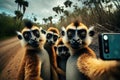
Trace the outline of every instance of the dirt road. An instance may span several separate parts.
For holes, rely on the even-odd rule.
[[[3,41],[0,42],[0,80],[18,80],[16,79],[18,71],[22,57],[23,57],[24,51],[21,46],[19,40],[18,41],[17,37],[16,37]]]
[[[9,39],[5,41],[0,42],[0,80],[17,80],[16,77],[17,79],[18,70],[22,59],[24,54],[24,50],[21,46],[19,40],[18,41],[17,37],[16,37]],[[91,45],[92,49],[97,53],[98,53],[98,46],[99,45],[95,46],[97,43],[97,41],[94,41],[93,45]]]

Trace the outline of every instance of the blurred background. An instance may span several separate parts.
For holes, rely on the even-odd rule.
[[[81,19],[79,20],[88,26],[92,25],[99,26],[99,28],[101,28],[110,31],[119,32],[120,28],[120,0],[58,0],[38,0],[32,1],[34,0],[0,0],[0,39],[1,40],[7,37],[10,37],[16,35],[14,31],[19,30],[23,28],[23,22],[25,19],[29,19],[33,21],[37,26],[41,26],[46,29],[51,26],[57,27],[59,30],[61,26],[66,26],[72,21],[76,18]]]

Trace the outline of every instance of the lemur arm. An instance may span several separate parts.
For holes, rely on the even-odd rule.
[[[53,56],[54,60],[53,58],[53,66],[58,74],[60,74],[64,76],[65,76],[65,72],[61,69],[58,67],[57,62],[57,54],[55,52],[54,46],[55,47],[54,45],[52,48],[54,58]]]
[[[119,73],[120,71],[119,72],[120,69],[120,62],[114,61],[104,61],[100,59],[99,59],[93,55],[91,54],[95,54],[89,47],[88,49],[88,53],[82,53],[82,54],[78,59],[77,64],[78,68],[80,71],[81,72],[88,76],[90,79],[95,80],[100,80],[104,79],[105,76],[109,76],[108,77],[111,75],[112,77],[114,73]],[[117,68],[118,66],[119,68],[119,69]]]

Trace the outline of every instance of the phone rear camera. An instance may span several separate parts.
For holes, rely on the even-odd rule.
[[[109,53],[109,44],[108,35],[103,35],[104,47],[104,51],[105,53]]]
[[[104,35],[103,38],[104,40],[108,40],[108,36],[106,35]]]
[[[110,51],[107,49],[105,49],[105,53],[108,53]]]

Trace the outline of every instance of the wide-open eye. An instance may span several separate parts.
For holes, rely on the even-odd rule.
[[[58,52],[62,52],[62,47],[58,47]]]
[[[31,37],[31,35],[30,31],[25,31],[23,34],[24,37],[26,41],[29,41]]]
[[[50,33],[47,34],[47,39],[50,39],[52,36],[52,34]]]
[[[67,32],[67,35],[69,39],[72,39],[73,38],[75,34],[75,30],[71,29],[70,28]]]
[[[58,37],[59,36],[55,35],[53,37],[54,41],[57,41]]]
[[[39,30],[35,29],[37,30],[32,30],[32,31],[35,37],[36,36],[38,39],[40,37],[40,33]]]
[[[68,48],[65,46],[63,46],[64,51],[68,51]]]
[[[86,33],[87,33],[85,29],[80,29],[82,30],[78,30],[78,36],[82,39],[84,39],[86,37]]]

